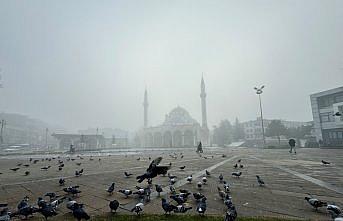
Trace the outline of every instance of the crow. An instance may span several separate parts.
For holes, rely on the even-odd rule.
[[[148,168],[144,174],[136,177],[137,180],[140,184],[144,179],[153,178],[160,174],[166,174],[167,172],[170,168],[170,166],[159,166],[159,163],[162,161],[162,157],[159,157],[157,158],[151,162]]]

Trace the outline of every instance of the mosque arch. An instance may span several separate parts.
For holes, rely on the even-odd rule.
[[[178,130],[176,130],[173,134],[173,146],[176,147],[182,147],[183,145],[183,141],[182,132]]]
[[[162,147],[163,143],[162,142],[162,134],[159,132],[155,132],[153,138],[154,138],[153,141],[153,146],[158,147]]]

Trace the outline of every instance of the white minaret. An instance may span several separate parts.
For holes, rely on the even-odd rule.
[[[200,93],[201,100],[202,116],[202,126],[203,128],[207,128],[207,119],[206,102],[206,98],[205,85],[203,77],[202,76],[201,85],[201,95]]]
[[[148,100],[147,93],[147,89],[145,89],[144,98],[144,104],[143,102],[144,110],[144,127],[146,128],[148,125]]]

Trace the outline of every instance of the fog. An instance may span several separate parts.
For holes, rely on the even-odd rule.
[[[210,128],[224,118],[231,120],[237,117],[242,121],[256,118],[259,112],[258,99],[252,87],[266,84],[262,99],[265,117],[304,121],[312,120],[309,94],[341,86],[343,81],[343,1],[310,0],[296,1],[99,1],[41,1],[1,0],[0,5],[0,72],[3,86],[0,90],[0,111],[24,114],[74,130],[89,127],[108,127],[134,130],[143,126],[143,104],[144,89],[148,89],[149,109],[149,125],[161,124],[165,115],[178,104],[186,109],[201,123],[200,94],[200,83],[202,74],[206,83],[208,123]]]

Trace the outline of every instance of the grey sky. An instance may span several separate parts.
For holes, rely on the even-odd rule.
[[[159,0],[153,1],[41,1],[1,0],[0,5],[0,66],[4,87],[0,91],[0,111],[21,113],[73,129],[88,127],[115,127],[134,130],[143,125],[143,96],[145,85],[148,89],[150,126],[161,123],[165,114],[178,105],[185,107],[196,120],[201,121],[200,100],[200,80],[203,72],[207,89],[208,121],[211,126],[226,118],[232,120],[237,116],[241,121],[255,119],[258,114],[258,101],[252,87],[262,84],[267,85],[263,97],[264,112],[267,118],[279,118],[293,120],[312,120],[309,94],[343,85],[343,1],[324,0],[260,1],[163,1]]]

